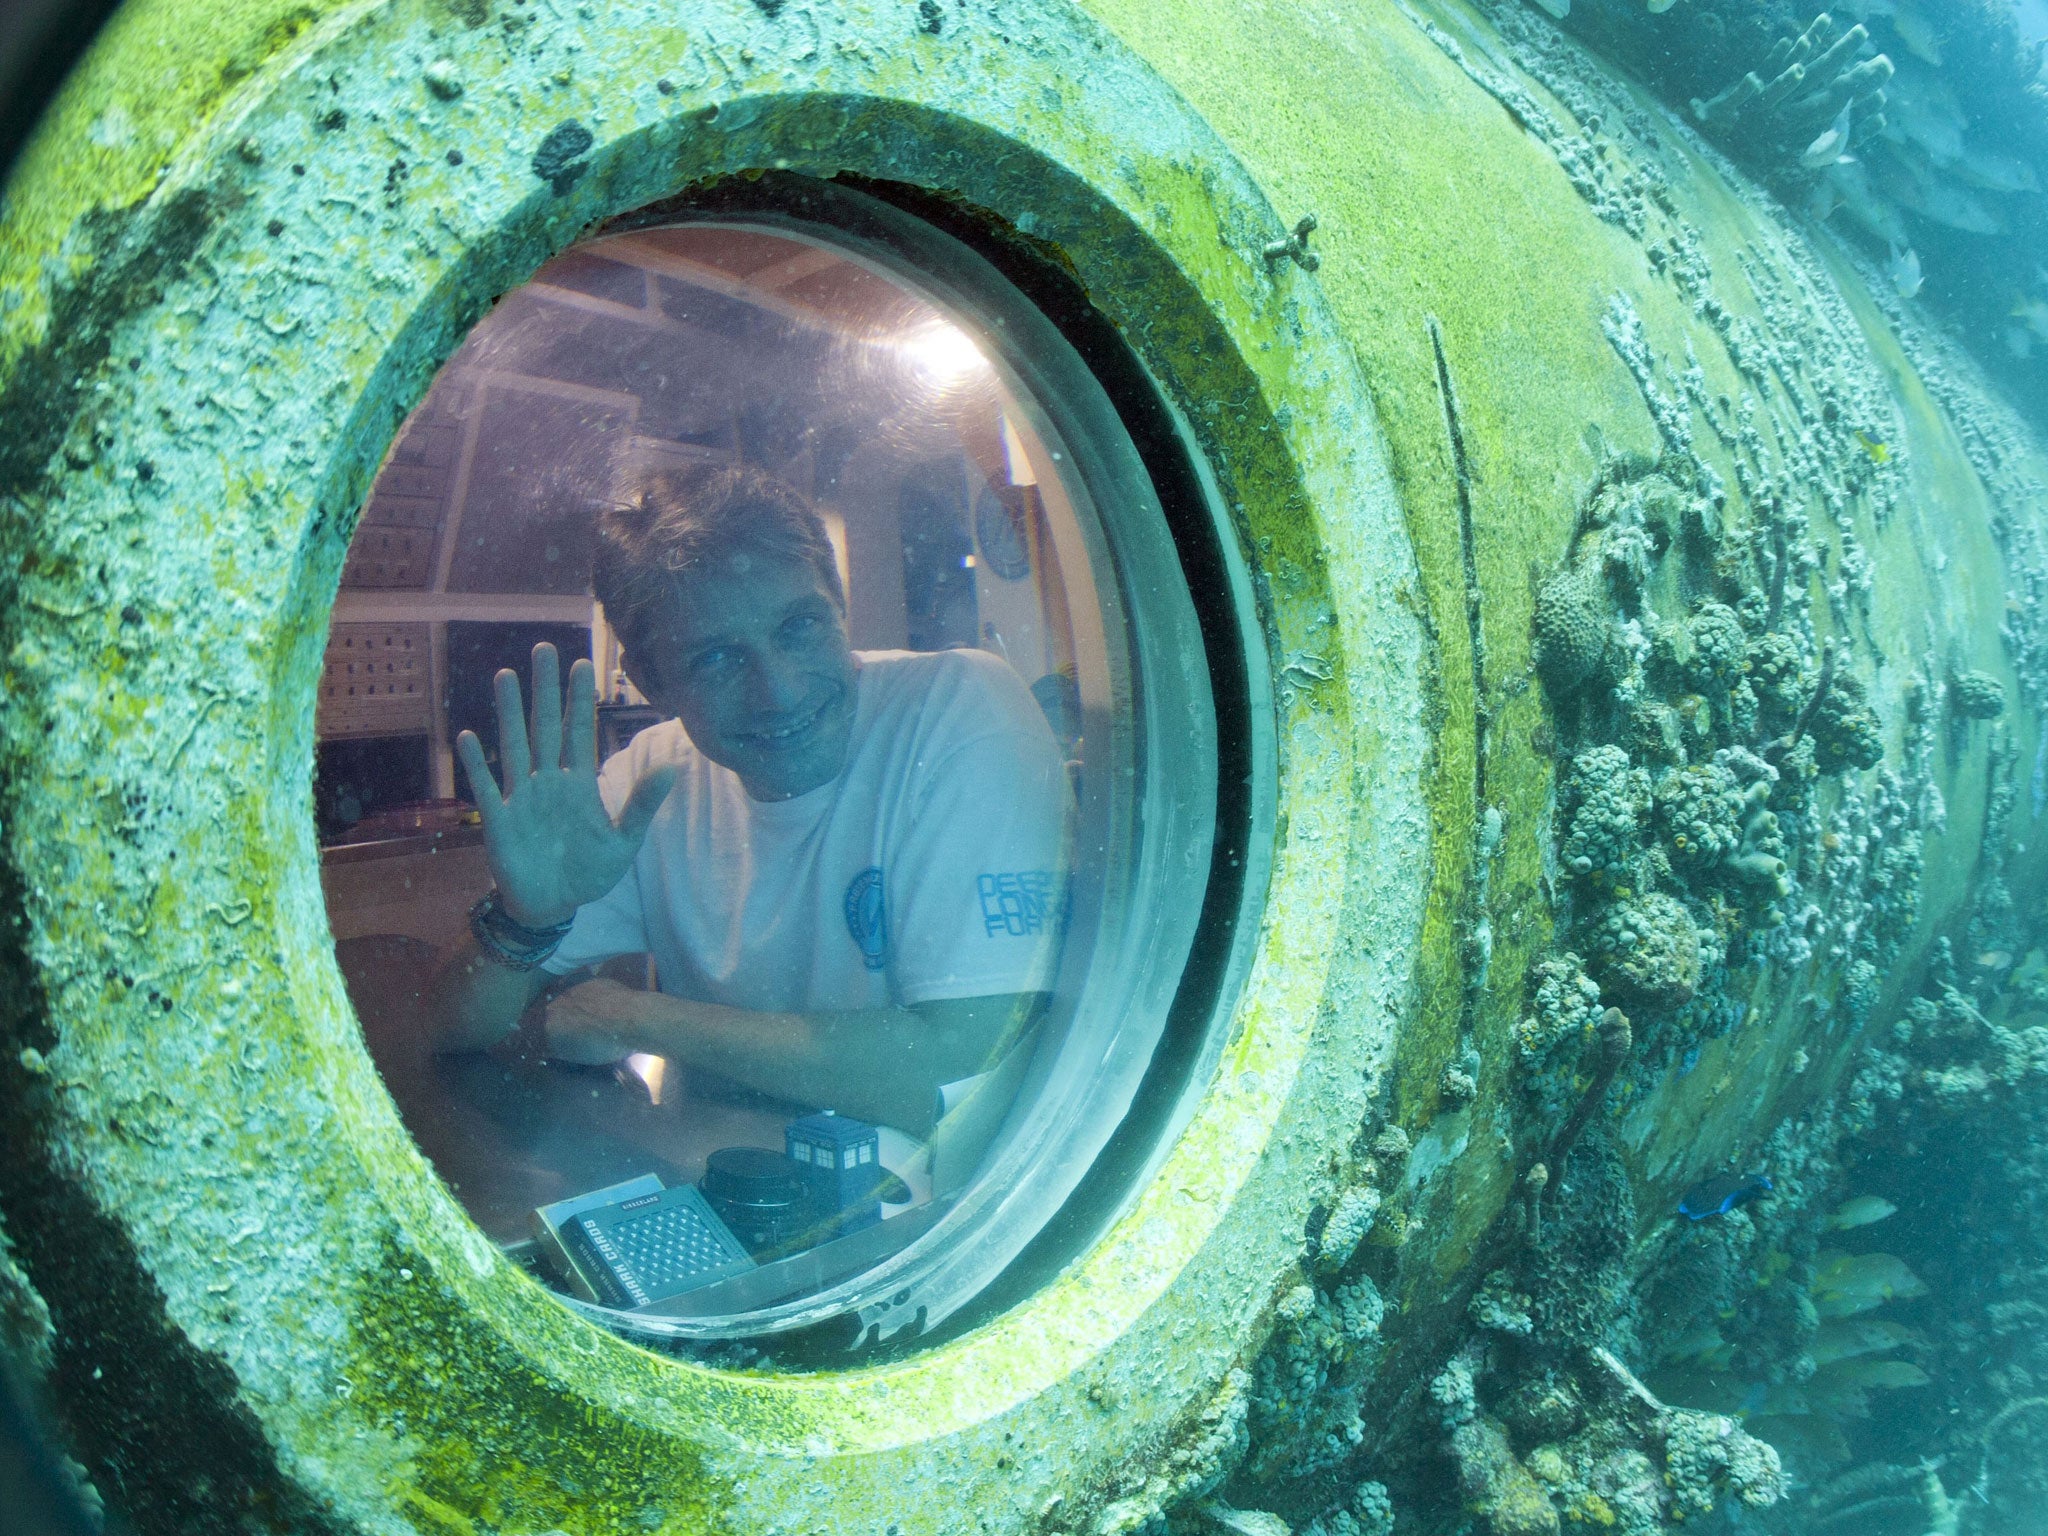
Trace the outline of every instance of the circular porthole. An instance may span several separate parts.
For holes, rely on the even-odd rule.
[[[326,906],[352,1000],[407,1126],[481,1231],[567,1301],[636,1336],[691,1342],[784,1335],[832,1322],[836,1338],[923,1337],[1025,1287],[1098,1229],[1162,1145],[1219,1017],[1247,867],[1260,735],[1247,724],[1243,624],[1209,508],[1158,397],[1107,328],[1071,337],[989,260],[928,222],[845,186],[774,177],[627,218],[553,259],[473,328],[401,429],[366,499],[339,586],[319,697],[316,794]]]

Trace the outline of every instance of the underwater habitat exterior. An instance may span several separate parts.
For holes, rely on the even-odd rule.
[[[2018,1536],[2041,1532],[2048,1464],[2048,453],[2040,424],[1906,291],[1919,281],[1787,196],[1740,147],[1522,0],[1007,0],[350,0],[127,0],[63,86],[11,173],[0,229],[0,800],[5,972],[0,984],[0,1352],[61,1482],[112,1531],[945,1536],[1450,1536],[1698,1530]],[[815,182],[858,190],[970,247],[1120,375],[1212,514],[1217,551],[1185,567],[1211,652],[1244,840],[1211,883],[1199,1002],[1175,1062],[1067,1210],[955,1325],[749,1351],[651,1350],[566,1308],[488,1242],[418,1150],[369,1056],[333,953],[313,817],[314,699],[350,535],[395,432],[497,297],[612,222],[703,196],[803,200]],[[1839,28],[1808,41],[1815,91],[1859,103],[1886,83]]]

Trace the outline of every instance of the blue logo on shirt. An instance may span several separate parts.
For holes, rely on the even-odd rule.
[[[870,971],[881,971],[885,965],[886,929],[882,870],[878,867],[870,867],[857,874],[847,888],[844,900],[844,910],[849,932],[862,953],[864,965]]]

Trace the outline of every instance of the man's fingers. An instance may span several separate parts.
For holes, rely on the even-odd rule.
[[[567,729],[568,751],[564,766],[572,771],[595,773],[597,769],[595,667],[587,658],[573,663],[570,674]]]
[[[498,717],[501,763],[504,775],[503,792],[509,797],[517,794],[532,770],[518,675],[510,669],[501,669],[494,676],[494,689]]]
[[[532,714],[533,756],[537,768],[544,772],[561,768],[562,720],[562,702],[558,653],[551,643],[541,642],[535,645],[532,654],[533,695]]]
[[[490,825],[502,809],[502,800],[496,783],[489,769],[480,740],[473,731],[464,730],[457,737],[456,750],[467,777],[480,814],[485,824]]]
[[[621,835],[638,843],[673,787],[677,770],[671,765],[650,770],[635,784],[618,820],[618,829]]]

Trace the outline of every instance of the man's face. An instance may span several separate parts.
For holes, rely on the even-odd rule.
[[[654,627],[648,654],[626,658],[636,685],[659,708],[679,719],[700,753],[738,775],[750,794],[758,800],[784,800],[822,786],[837,776],[845,760],[853,717],[855,667],[841,609],[816,571],[806,562],[736,550],[680,577]]]

